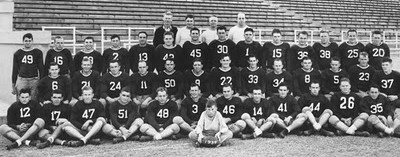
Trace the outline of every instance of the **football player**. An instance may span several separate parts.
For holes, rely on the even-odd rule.
[[[316,62],[316,54],[314,50],[311,46],[309,46],[307,42],[308,38],[308,33],[305,31],[303,31],[298,34],[298,38],[299,42],[298,45],[295,45],[291,46],[287,55],[287,70],[292,73],[301,66],[301,64],[304,58],[306,57],[310,58],[313,62]],[[315,69],[319,69],[318,66],[318,64],[313,64],[313,68]]]
[[[372,84],[368,93],[369,95],[363,98],[360,103],[362,112],[366,113],[369,115],[367,124],[368,128],[371,132],[376,132],[378,135],[378,137],[384,137],[386,133],[386,135],[392,135],[394,132],[394,128],[392,128],[393,124],[393,108],[392,104],[388,98],[381,94],[380,95],[379,86],[375,84]]]
[[[262,54],[261,65],[265,68],[267,73],[269,73],[273,71],[274,60],[278,58],[281,58],[283,67],[283,70],[287,68],[286,64],[287,58],[287,53],[290,48],[290,46],[288,43],[284,42],[281,41],[282,37],[282,32],[278,29],[273,29],[272,34],[272,42],[268,42],[264,43],[263,48],[264,52]]]
[[[194,16],[192,15],[187,15],[185,18],[185,20],[186,26],[179,28],[176,34],[176,42],[177,46],[179,44],[182,48],[186,41],[190,41],[191,39],[191,29],[194,28]]]
[[[98,71],[98,72],[102,72],[103,64],[103,59],[101,53],[97,51],[93,48],[94,42],[94,38],[89,36],[84,39],[84,49],[78,52],[74,57],[74,65],[75,63],[74,70],[77,71],[78,71],[82,69],[81,64],[82,66],[82,61],[84,58],[88,58],[90,61],[92,65],[92,69]]]
[[[63,127],[67,125],[71,125],[71,123],[69,122],[71,114],[72,109],[70,105],[65,103],[63,103],[63,92],[59,89],[57,89],[52,92],[51,101],[51,103],[45,104],[43,106],[40,117],[44,120],[45,124],[43,129],[38,132],[38,137],[46,141],[44,142],[36,144],[37,148],[42,149],[48,147],[52,144],[54,143],[60,145],[69,146],[71,142],[59,138],[63,131]]]
[[[201,115],[205,109],[207,99],[203,97],[201,97],[201,93],[200,86],[194,83],[190,86],[189,94],[190,92],[190,97],[187,97],[183,100],[181,105],[180,116],[176,116],[173,120],[174,123],[178,125],[181,129],[181,131],[187,131],[187,133],[189,133],[194,130]]]
[[[368,95],[367,90],[368,92],[370,85],[371,87],[373,77],[375,73],[375,68],[374,68],[368,64],[369,59],[368,54],[369,53],[363,52],[361,52],[359,56],[359,64],[351,66],[348,72],[350,79],[352,83],[352,91],[356,93],[359,97],[364,97]]]
[[[184,84],[182,72],[175,70],[175,60],[171,58],[167,58],[165,64],[165,70],[159,72],[158,81],[159,87],[164,87],[169,90],[168,91],[168,95],[171,100],[177,103],[179,111],[180,107],[183,97]]]
[[[183,58],[184,66],[183,70],[190,70],[192,66],[193,60],[196,58],[200,58],[204,61],[202,62],[209,64],[208,61],[209,57],[207,57],[208,53],[208,47],[206,43],[205,42],[201,42],[199,39],[200,30],[197,28],[195,27],[190,30],[191,41],[186,41],[183,45]]]
[[[221,55],[224,54],[228,54],[232,57],[235,53],[235,49],[236,45],[235,44],[231,39],[227,39],[226,36],[226,27],[224,26],[218,26],[217,29],[218,39],[213,41],[209,44],[209,51],[210,55],[208,55],[209,59],[208,60],[210,63],[210,65],[207,65],[206,68],[209,72],[211,69],[211,68],[215,68],[220,67],[220,63],[219,60]]]
[[[108,135],[113,137],[113,144],[118,143],[128,140],[126,139],[137,140],[140,138],[137,136],[131,136],[138,131],[141,126],[144,122],[140,117],[138,110],[138,106],[133,102],[131,100],[129,87],[125,87],[121,89],[120,95],[117,101],[111,103],[109,111],[111,122],[111,124],[105,124],[102,129],[103,132]]]
[[[285,61],[281,60],[283,59],[277,58],[273,60],[273,72],[268,73],[266,76],[266,96],[268,100],[272,95],[278,95],[278,88],[281,83],[285,83],[288,87],[289,91],[293,89],[292,84],[292,76],[288,71],[284,71],[283,69],[284,67],[283,62]]]
[[[19,147],[23,144],[32,146],[36,146],[37,142],[32,140],[39,130],[43,128],[45,123],[42,118],[38,118],[40,113],[41,107],[39,103],[31,99],[31,91],[28,89],[21,89],[19,96],[18,94],[19,101],[15,102],[8,108],[7,113],[7,124],[0,125],[0,134],[9,140],[13,142],[12,144],[6,146],[7,151],[8,150]]]
[[[93,100],[94,93],[93,89],[89,86],[85,86],[82,90],[82,94],[83,100],[79,100],[73,107],[70,122],[73,124],[71,125],[64,126],[63,130],[70,136],[74,138],[78,139],[78,141],[72,141],[70,145],[72,147],[79,147],[84,145],[88,143],[95,145],[100,145],[100,139],[95,137],[101,130],[105,123],[106,125],[104,106],[97,100]]]
[[[164,68],[165,63],[168,58],[173,58],[173,59],[181,61],[182,59],[182,47],[179,45],[175,45],[173,44],[174,38],[173,39],[174,33],[170,32],[165,32],[164,35],[164,44],[162,45],[157,46],[155,50],[155,59],[153,64],[154,64],[157,71],[158,72],[165,70],[165,66]],[[182,71],[183,67],[183,62],[177,62],[176,67],[177,70]]]
[[[164,139],[170,137],[174,140],[176,138],[175,134],[176,134],[180,131],[180,127],[176,124],[173,123],[173,118],[178,115],[178,107],[176,103],[168,98],[167,89],[164,87],[160,87],[156,89],[157,96],[156,100],[151,102],[148,107],[147,112],[145,119],[145,123],[140,127],[140,131],[144,134],[149,136],[141,136],[139,141],[158,140]]]
[[[54,62],[51,62],[49,68],[49,75],[43,78],[39,81],[38,88],[39,93],[38,98],[39,102],[43,104],[50,103],[51,103],[52,91],[59,89],[63,92],[64,97],[63,101],[65,104],[69,104],[69,100],[70,102],[72,96],[71,91],[71,84],[70,79],[66,76],[62,75],[58,75],[60,70],[58,64]]]
[[[184,73],[185,82],[184,89],[186,98],[190,96],[189,92],[190,86],[193,83],[197,84],[200,88],[202,98],[203,97],[208,98],[212,98],[212,96],[210,92],[210,82],[209,77],[210,79],[210,74],[206,71],[203,70],[203,61],[199,58],[195,58],[192,64],[194,69],[188,70]]]
[[[312,81],[309,88],[310,92],[304,94],[299,98],[298,103],[301,109],[302,109],[302,113],[306,114],[309,120],[305,123],[308,130],[306,130],[302,133],[307,136],[312,134],[316,131],[321,133],[322,135],[327,136],[334,136],[334,133],[326,130],[321,127],[327,127],[328,125],[328,121],[330,117],[333,113],[331,109],[330,103],[328,99],[323,95],[320,92],[321,87],[319,82],[317,81]]]
[[[255,138],[262,134],[263,132],[268,130],[270,129],[275,125],[276,121],[274,118],[269,117],[271,113],[275,113],[274,108],[268,103],[266,99],[262,98],[262,92],[261,88],[257,87],[253,88],[252,93],[253,97],[249,98],[247,98],[244,102],[244,109],[245,113],[243,113],[241,117],[246,123],[248,127],[254,130],[254,133],[249,136],[247,134],[247,136],[243,134],[242,138],[244,139],[249,138]]]
[[[360,100],[361,98],[350,90],[351,88],[350,80],[347,78],[342,78],[340,81],[340,89],[341,91],[334,94],[331,99],[331,103],[333,114],[329,119],[330,124],[337,129],[337,134],[340,135],[346,134],[350,135],[365,136],[371,135],[365,131],[359,131],[361,132],[356,131],[365,125],[369,114],[361,113],[360,106]]]
[[[73,69],[74,67],[71,53],[68,49],[64,48],[64,41],[63,37],[59,36],[56,36],[54,40],[54,48],[47,51],[45,62],[44,70],[45,70],[44,74],[48,74],[49,73],[48,70],[50,67],[50,63],[53,62],[57,63],[59,65],[60,69],[60,75],[65,75],[69,78],[70,78],[74,71]]]
[[[339,83],[340,79],[345,77],[348,78],[349,76],[346,71],[340,68],[341,62],[340,64],[340,59],[336,56],[334,57],[332,57],[330,61],[330,68],[323,70],[321,74],[321,80],[324,85],[324,87],[326,88],[322,89],[322,93],[330,100],[330,99],[335,92],[339,92],[340,91],[339,87]]]
[[[391,101],[395,101],[399,100],[398,99],[400,95],[400,73],[397,71],[393,70],[392,59],[386,57],[382,59],[382,70],[376,72],[374,76],[373,77],[373,82],[379,86],[380,88],[381,94],[385,95]],[[397,102],[396,102],[396,106],[397,104]]]
[[[300,97],[302,93],[306,93],[309,92],[307,87],[309,87],[310,83],[315,80],[321,81],[321,76],[320,72],[312,67],[313,62],[312,62],[311,58],[306,57],[304,58],[303,59],[301,64],[302,66],[303,67],[298,69],[294,72],[293,76],[293,80],[294,92],[293,90],[294,95],[296,98],[297,101],[299,97]]]
[[[378,70],[382,70],[382,61],[383,57],[387,57],[390,58],[390,50],[387,44],[382,41],[382,35],[380,31],[373,31],[372,34],[372,43],[368,43],[365,48],[365,50],[369,55],[370,56],[369,60],[369,64]]]
[[[95,99],[99,100],[104,106],[106,103],[105,99],[100,98],[100,88],[101,84],[100,79],[100,73],[97,71],[91,69],[92,65],[89,59],[87,58],[86,58],[82,60],[82,70],[78,71],[75,72],[72,78],[72,96],[73,96],[69,105],[74,106],[78,100],[83,100],[82,93],[82,89],[86,86],[92,87],[93,90],[94,88],[94,99]]]
[[[130,84],[131,88],[131,96],[134,103],[138,105],[140,116],[144,118],[146,110],[150,102],[150,101],[154,99],[156,95],[155,91],[158,86],[157,77],[156,73],[150,72],[148,70],[147,61],[140,60],[138,64],[138,69],[139,69],[138,73],[134,73],[130,78],[131,82]]]
[[[332,58],[338,55],[338,44],[334,42],[330,42],[330,38],[329,31],[325,30],[321,30],[323,31],[320,31],[320,37],[321,41],[319,42],[314,43],[314,45],[312,46],[317,56],[316,65],[317,63],[320,70],[324,70],[330,68],[330,62]]]
[[[13,58],[12,81],[12,94],[17,94],[17,97],[20,97],[18,92],[25,88],[30,88],[32,93],[30,96],[33,100],[37,100],[38,93],[37,86],[40,78],[43,78],[44,75],[43,54],[41,50],[32,47],[33,43],[33,37],[31,33],[27,33],[23,35],[23,39],[24,48],[18,50],[14,53]]]
[[[277,124],[273,127],[279,127],[277,128],[284,129],[279,133],[279,137],[283,138],[289,134],[289,133],[297,128],[301,127],[307,119],[307,115],[301,112],[300,106],[298,105],[297,101],[292,95],[288,94],[289,90],[288,85],[284,84],[286,83],[281,83],[278,89],[279,95],[273,95],[269,100],[270,103],[276,112],[277,113],[272,113],[270,117],[275,119]]]
[[[235,67],[231,67],[230,65],[231,61],[231,57],[227,54],[223,54],[220,58],[221,67],[213,69],[210,75],[211,79],[211,93],[214,97],[218,98],[218,97],[222,96],[222,86],[225,84],[231,84],[235,93],[235,96],[239,96],[239,93],[241,93],[241,81],[240,74],[239,70]]]
[[[348,71],[350,67],[357,64],[357,58],[359,57],[359,53],[363,51],[364,49],[364,45],[361,43],[357,41],[357,31],[353,29],[351,29],[347,31],[348,42],[344,42],[339,46],[338,53],[340,58],[342,62],[342,69],[344,69],[347,71]]]
[[[234,91],[232,85],[226,84],[224,84],[222,88],[223,92],[223,96],[220,97],[216,99],[217,106],[218,110],[221,114],[229,128],[231,130],[233,134],[239,136],[246,126],[246,122],[241,119],[241,115],[243,114],[243,105],[241,99],[238,97],[233,95]]]
[[[131,47],[129,51],[130,59],[130,68],[133,73],[139,72],[138,71],[138,63],[139,61],[143,61],[147,62],[148,70],[149,72],[153,72],[154,70],[154,59],[155,47],[152,45],[147,43],[148,34],[145,32],[142,31],[138,33],[139,43]]]
[[[261,68],[257,66],[258,62],[259,61],[255,55],[251,54],[250,54],[247,61],[249,65],[249,66],[241,70],[241,76],[242,84],[243,88],[241,96],[241,99],[244,100],[247,98],[252,97],[252,92],[255,87],[257,87],[261,88],[264,99],[265,97],[265,74],[266,76],[265,71]]]
[[[121,66],[121,71],[126,72],[124,73],[129,73],[129,63],[128,50],[122,47],[121,46],[120,37],[117,35],[112,35],[111,37],[112,47],[106,49],[103,53],[103,70],[102,74],[106,74],[109,70],[109,63],[113,60],[117,60],[120,62]]]
[[[233,60],[236,60],[235,66],[239,68],[240,70],[245,68],[249,66],[248,59],[249,56],[252,55],[256,57],[256,59],[260,59],[261,58],[261,54],[262,48],[259,42],[253,40],[254,36],[254,30],[251,28],[246,28],[244,31],[244,36],[245,40],[239,41],[236,46],[236,52],[237,53],[233,54],[232,58],[237,58]]]

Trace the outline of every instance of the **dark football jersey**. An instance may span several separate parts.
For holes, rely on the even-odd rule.
[[[19,102],[16,102],[11,105],[8,109],[7,112],[7,125],[12,128],[18,131],[17,126],[23,123],[28,123],[33,124],[33,123],[40,115],[41,105],[37,102],[32,100],[27,103],[28,104],[23,104]]]
[[[221,68],[214,68],[210,75],[211,79],[211,92],[214,96],[218,93],[222,93],[222,88],[224,84],[231,84],[235,93],[241,93],[241,82],[240,73],[238,69],[234,67],[227,71],[222,71]]]
[[[270,42],[266,42],[263,46],[263,52],[261,61],[260,61],[262,66],[265,68],[265,66],[270,69],[273,69],[273,60],[277,58],[281,58],[283,62],[284,68],[287,68],[287,54],[290,48],[290,45],[287,43],[282,43],[278,45],[276,45]]]
[[[164,44],[164,33],[167,31],[171,31],[174,35],[173,34],[173,39],[177,39],[176,38],[176,36],[178,29],[174,26],[172,24],[168,30],[164,29],[164,26],[161,26],[156,29],[154,33],[153,43],[155,47],[156,47],[161,44],[161,45]],[[175,43],[175,40],[174,41],[173,43]]]
[[[327,109],[331,109],[329,100],[324,96],[325,95],[320,94],[316,96],[309,93],[305,93],[299,98],[298,103],[301,109],[302,109],[305,107],[309,107],[315,117],[320,117],[326,108]]]
[[[287,55],[287,69],[289,72],[293,72],[300,67],[301,67],[301,63],[303,58],[307,57],[311,58],[312,62],[313,62],[312,67],[316,69],[318,69],[318,65],[316,61],[316,57],[317,57],[316,53],[315,53],[313,48],[311,46],[301,47],[297,46],[299,45],[293,45],[289,50],[288,54]]]
[[[108,72],[109,70],[109,65],[110,61],[114,60],[118,60],[120,63],[120,70],[126,73],[129,73],[129,63],[128,50],[124,48],[119,48],[121,49],[116,50],[109,48],[105,50],[104,49],[103,56],[103,71],[102,73],[104,74]]]
[[[241,99],[238,97],[233,97],[231,98],[233,99],[229,100],[222,96],[222,97],[217,98],[216,101],[218,110],[224,118],[230,118],[232,123],[235,123],[236,121],[241,119],[241,115],[244,113],[243,106]]]
[[[81,68],[83,58],[88,58],[90,61],[92,65],[92,70],[95,70],[99,72],[102,72],[103,64],[103,59],[101,55],[98,51],[94,50],[92,52],[88,53],[86,53],[82,51],[78,52],[74,57],[74,65],[75,63],[74,70],[77,71],[82,70],[82,66]]]
[[[134,121],[136,119],[140,117],[138,111],[138,106],[133,102],[132,101],[124,105],[123,105],[118,101],[114,101],[116,102],[111,103],[109,111],[110,117],[111,122],[114,127],[118,129],[122,126],[123,126],[128,129]]]
[[[45,125],[47,129],[50,126],[57,126],[56,123],[56,122],[59,118],[63,118],[69,120],[70,120],[71,113],[72,111],[72,107],[68,104],[64,104],[62,103],[58,105],[57,106],[51,103],[47,104],[44,104],[41,111],[41,118],[45,121]]]
[[[71,100],[72,96],[71,85],[70,79],[63,75],[61,75],[56,78],[52,78],[48,76],[45,77],[40,80],[37,87],[38,89],[39,94],[38,95],[38,100],[41,102],[48,100],[50,100],[51,96],[53,91],[58,89],[62,91],[63,92],[64,100]]]
[[[387,95],[400,95],[400,73],[396,71],[393,70],[390,74],[386,74],[381,70],[376,72],[373,78],[373,82],[379,86],[380,88],[380,92],[384,93]]]
[[[258,120],[262,118],[267,119],[271,113],[275,113],[274,109],[269,103],[266,99],[260,99],[262,100],[258,103],[254,102],[253,98],[247,98],[244,102],[244,112],[248,113],[251,117],[255,117]]]
[[[196,103],[191,97],[187,97],[182,101],[181,106],[180,114],[183,119],[186,123],[190,124],[194,122],[199,120],[201,115],[205,110],[207,101],[207,99],[203,97],[200,97],[198,101]]]
[[[336,115],[339,119],[344,118],[351,118],[353,119],[357,117],[360,113],[360,102],[361,98],[359,96],[352,92],[349,94],[344,94],[341,92],[336,92],[331,98],[331,104],[334,115]]]
[[[354,45],[349,45],[346,41],[339,46],[339,48],[338,53],[341,60],[341,68],[346,70],[347,71],[348,71],[350,67],[357,64],[358,63],[359,53],[364,50],[364,46],[362,43],[358,43]]]
[[[323,85],[322,86],[321,91],[323,94],[327,94],[330,92],[339,92],[340,90],[339,86],[340,80],[340,79],[345,77],[348,78],[349,76],[345,70],[341,69],[340,68],[339,72],[333,72],[330,68],[323,70],[321,74],[321,80]]]
[[[237,67],[245,68],[249,66],[248,59],[248,58],[251,54],[255,56],[260,61],[261,59],[262,48],[259,42],[253,41],[253,42],[249,44],[245,43],[245,41],[239,41],[236,46],[236,52],[233,54],[232,59],[233,57],[236,62],[233,64]],[[258,66],[261,66],[260,62]]]
[[[365,50],[368,54],[369,60],[369,64],[374,67],[374,68],[378,70],[382,70],[382,65],[381,67],[382,62],[382,58],[385,57],[389,57],[390,59],[390,50],[387,44],[383,43],[382,43],[378,46],[374,45],[370,43],[366,45]]]
[[[147,113],[145,118],[145,122],[150,124],[153,127],[158,130],[162,127],[163,128],[165,129],[166,128],[173,123],[173,118],[178,115],[178,108],[176,102],[172,101],[173,100],[168,100],[168,102],[166,104],[162,105],[160,105],[159,101],[152,101],[149,105],[147,109]]]
[[[210,91],[210,76],[208,72],[204,71],[198,75],[193,72],[193,70],[187,70],[184,74],[184,92],[187,97],[190,96],[189,92],[191,83],[194,83],[200,86],[201,94],[202,92],[202,97],[207,97],[211,94]]]
[[[232,63],[235,63],[233,56],[236,52],[235,51],[236,45],[232,40],[228,39],[222,42],[218,40],[216,40],[212,41],[209,45],[209,57],[211,57],[207,60],[211,61],[211,65],[209,66],[205,66],[209,68],[213,67],[220,67],[220,58],[221,54],[229,54],[231,57]]]
[[[322,70],[330,68],[330,64],[331,58],[338,55],[338,44],[333,42],[334,43],[330,43],[328,46],[324,46],[320,43],[314,43],[314,45],[312,46],[314,50],[317,55],[317,59],[315,64],[318,64],[320,70]]]
[[[86,121],[91,120],[96,123],[96,119],[100,117],[105,117],[105,111],[103,106],[99,101],[95,100],[93,100],[90,104],[86,104],[83,100],[79,100],[73,107],[72,109],[71,120],[70,122],[76,127],[79,129],[83,127],[82,126]]]
[[[129,86],[129,76],[127,73],[123,73],[123,71],[120,75],[116,76],[114,76],[110,73],[106,73],[106,74],[102,76],[101,80],[100,93],[102,98],[110,97],[113,98],[119,97],[122,88]]]
[[[242,95],[247,95],[248,93],[252,93],[254,88],[258,87],[261,88],[263,94],[264,92],[265,94],[265,83],[266,83],[265,79],[266,75],[264,70],[261,68],[257,67],[257,69],[253,71],[252,71],[248,68],[246,68],[242,69],[241,73],[242,87]]]
[[[301,112],[301,110],[296,100],[292,95],[288,95],[284,98],[281,98],[281,97],[277,95],[273,95],[269,100],[270,104],[274,109],[281,119],[283,119],[286,117],[290,116],[293,118],[294,118],[298,115],[297,114]]]
[[[14,53],[13,60],[12,82],[12,83],[16,84],[17,76],[24,78],[29,78],[38,77],[42,78],[44,75],[43,54],[39,49],[34,49],[29,51],[25,51],[21,49],[18,50],[18,51]]]
[[[314,69],[312,71],[308,72],[304,71],[301,67],[294,72],[293,79],[293,83],[294,89],[293,91],[295,96],[301,96],[301,94],[310,92],[309,91],[309,89],[311,82],[316,81],[314,80],[321,82],[321,75],[319,71]]]
[[[272,96],[273,93],[278,93],[278,88],[280,84],[284,82],[285,84],[289,86],[289,90],[292,91],[293,89],[292,75],[288,72],[287,71],[283,71],[281,74],[277,74],[274,72],[272,72],[266,75],[266,96],[268,97]]]
[[[74,70],[73,71],[74,66],[71,52],[67,49],[62,49],[61,51],[57,51],[53,49],[49,49],[46,55],[45,64],[45,68],[44,68],[46,76],[49,72],[50,63],[52,62],[56,63],[59,67],[60,71],[59,72],[60,75],[69,74],[73,74]]]
[[[158,88],[157,76],[156,74],[152,72],[149,72],[144,75],[143,76],[138,73],[136,73],[130,76],[131,93],[132,97],[133,98],[137,96],[149,95],[150,97],[155,98],[156,93],[155,93],[157,86]]]
[[[154,61],[155,63],[154,57],[155,49],[153,45],[147,44],[144,46],[143,47],[138,44],[133,46],[129,49],[130,67],[133,73],[139,72],[138,71],[138,62],[141,60],[146,61],[148,66],[148,71],[153,71],[155,67],[154,66]]]
[[[167,71],[163,71],[159,73],[158,77],[158,81],[159,87],[163,87],[167,88],[167,94],[170,96],[174,95],[177,98],[183,98],[183,91],[184,87],[183,74],[179,71],[174,71],[173,73],[165,72]]]
[[[364,92],[369,91],[369,87],[371,86],[373,77],[375,73],[375,69],[372,66],[362,67],[361,66],[357,64],[358,65],[354,65],[349,69],[348,73],[350,78],[352,89],[353,92],[364,91]]]
[[[168,49],[163,46],[165,45],[159,45],[155,50],[155,60],[154,64],[157,71],[161,71],[165,69],[165,62],[168,58],[172,58],[174,59],[175,67],[176,70],[182,71],[183,66],[182,57],[182,49],[180,45],[176,45],[174,48]]]
[[[74,98],[78,99],[82,94],[82,89],[86,86],[87,86],[91,87],[94,91],[94,98],[100,98],[100,88],[101,84],[100,80],[100,76],[99,72],[95,71],[91,71],[91,73],[90,74],[86,76],[80,71],[76,71],[72,78],[72,94]]]
[[[208,65],[209,63],[208,59],[210,58],[206,55],[209,55],[208,49],[208,45],[205,42],[197,43],[196,44],[189,41],[186,41],[183,45],[183,61],[182,59],[183,63],[184,61],[183,70],[187,70],[192,69],[192,63],[195,58],[201,58],[203,65]]]
[[[360,103],[361,109],[361,111],[366,113],[369,115],[382,115],[386,117],[390,115],[391,116],[393,116],[394,109],[389,99],[382,95],[377,95],[379,96],[375,99],[369,96],[363,97]]]

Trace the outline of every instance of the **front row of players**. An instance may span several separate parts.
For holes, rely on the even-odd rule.
[[[324,136],[347,135],[369,136],[371,132],[377,133],[379,137],[395,134],[394,130],[400,125],[398,113],[397,105],[381,94],[377,85],[371,85],[368,96],[361,98],[350,90],[350,80],[343,77],[340,81],[340,91],[334,94],[329,101],[320,91],[320,82],[311,82],[308,93],[302,95],[297,102],[294,96],[290,95],[288,86],[284,83],[280,84],[278,88],[278,94],[273,95],[269,100],[262,98],[262,91],[259,87],[254,89],[251,98],[247,98],[243,103],[240,98],[235,96],[232,86],[227,84],[223,86],[223,95],[215,100],[208,100],[201,96],[201,91],[198,85],[192,84],[189,91],[190,95],[183,100],[180,112],[176,102],[169,99],[166,88],[160,86],[156,91],[156,99],[149,104],[145,117],[142,119],[139,113],[139,108],[131,99],[130,89],[126,87],[122,89],[118,99],[109,106],[110,117],[107,124],[104,107],[98,100],[93,99],[94,93],[92,87],[83,87],[82,92],[82,98],[72,107],[62,101],[64,96],[60,90],[53,91],[50,102],[41,107],[39,103],[31,99],[30,91],[26,89],[20,90],[19,101],[10,106],[7,115],[8,123],[0,126],[0,133],[5,137],[13,142],[6,149],[18,148],[23,144],[44,148],[53,144],[75,147],[83,146],[88,143],[96,145],[100,143],[100,133],[113,137],[113,143],[118,143],[127,140],[138,140],[142,141],[167,139],[175,139],[178,133],[188,134],[190,139],[196,142],[202,142],[206,132],[211,130],[218,139],[217,146],[225,144],[227,140],[235,136],[245,139],[259,137],[279,137],[283,138],[290,133],[294,132],[305,135],[310,135],[317,132]],[[40,143],[33,139],[37,137],[45,142]]]

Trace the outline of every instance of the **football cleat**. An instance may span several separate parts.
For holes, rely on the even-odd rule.
[[[29,142],[29,146],[35,146],[41,142],[37,140],[33,140]]]
[[[144,142],[153,140],[153,137],[149,136],[141,136],[139,140],[139,141]]]
[[[309,136],[315,133],[315,130],[314,129],[310,129],[310,130],[303,131],[303,135],[305,136]]]
[[[39,143],[35,146],[39,149],[42,149],[50,146],[51,144],[51,142],[47,140],[46,141],[42,143]]]
[[[335,134],[333,132],[325,130],[326,129],[321,128],[319,132],[320,132],[320,134],[324,136],[331,137],[335,136]]]
[[[269,138],[275,138],[279,136],[275,133],[271,133],[265,132],[262,134],[262,137]]]
[[[336,135],[339,136],[345,136],[347,134],[345,132],[338,130],[336,130]]]
[[[121,137],[115,137],[117,138],[113,138],[113,144],[120,143],[124,141],[126,141]]]
[[[254,139],[255,138],[254,134],[242,134],[241,140],[242,139],[243,140],[250,139]]]
[[[17,142],[13,142],[12,144],[6,146],[6,150],[9,150],[14,149],[19,147],[18,143]]]
[[[354,134],[355,136],[368,137],[370,136],[370,133],[366,131],[356,131]]]
[[[127,138],[127,140],[134,141],[138,141],[140,138],[140,136],[138,135],[131,135],[131,136]]]
[[[386,136],[385,133],[381,132],[378,132],[377,135],[379,138],[382,138]]]
[[[71,147],[71,145],[72,141],[65,141],[60,145],[64,146]]]
[[[76,141],[71,141],[70,146],[73,147],[80,147],[84,145],[85,144],[84,141],[80,140]]]
[[[96,139],[89,139],[88,142],[89,144],[96,145],[100,145],[101,144],[101,140],[98,138],[94,138]]]
[[[289,132],[287,129],[285,129],[279,133],[279,137],[281,138],[285,138],[285,136],[287,136]]]

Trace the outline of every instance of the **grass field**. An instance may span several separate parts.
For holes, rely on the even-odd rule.
[[[343,136],[345,137],[333,137],[313,136],[307,137],[291,135],[283,139],[278,138],[274,139],[259,138],[252,140],[245,140],[235,139],[231,140],[229,145],[217,148],[195,148],[191,142],[187,139],[181,139],[177,141],[166,140],[162,141],[141,142],[131,141],[117,144],[113,144],[109,141],[104,141],[104,143],[97,146],[89,145],[77,148],[71,148],[58,146],[54,146],[41,150],[31,147],[24,146],[18,149],[9,151],[5,150],[5,145],[11,143],[4,138],[0,138],[0,156],[80,156],[84,157],[89,156],[161,156],[224,156],[228,157],[231,156],[399,156],[400,152],[398,148],[400,144],[400,139],[396,138],[359,137]]]

